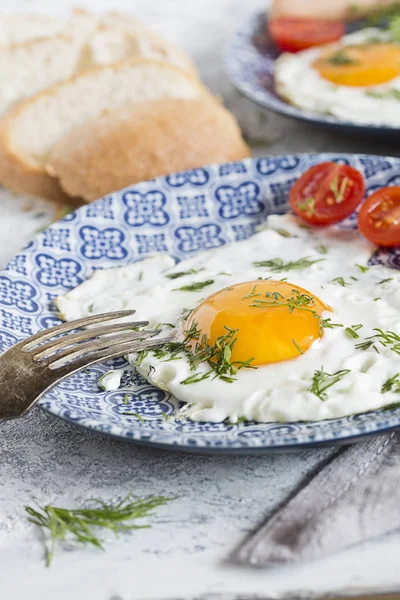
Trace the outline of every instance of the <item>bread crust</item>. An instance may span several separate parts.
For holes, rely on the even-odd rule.
[[[119,70],[129,67],[139,67],[145,65],[157,65],[165,69],[174,71],[180,74],[190,82],[198,91],[199,95],[208,94],[208,90],[203,84],[187,71],[163,61],[141,58],[125,60],[115,64],[95,66],[75,75],[67,80],[60,82],[17,104],[0,121],[0,182],[4,185],[15,191],[44,197],[52,200],[65,202],[69,199],[60,187],[59,182],[46,171],[45,164],[24,155],[16,150],[13,146],[11,138],[12,127],[14,122],[28,106],[40,99],[50,97],[64,88],[71,86],[77,80],[83,78],[90,78],[105,70]]]
[[[251,155],[250,149],[244,141],[235,117],[213,98],[203,97],[195,99],[177,99],[171,98],[139,103],[123,111],[113,111],[108,114],[90,121],[66,134],[53,149],[49,156],[48,169],[59,178],[62,188],[69,194],[82,197],[89,202],[106,194],[143,180],[151,179],[157,176],[214,163],[239,160]]]

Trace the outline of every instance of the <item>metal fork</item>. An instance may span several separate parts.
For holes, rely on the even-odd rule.
[[[173,338],[166,338],[144,341],[159,333],[159,330],[138,331],[138,328],[148,326],[148,321],[127,322],[110,324],[75,332],[73,330],[130,316],[135,313],[134,309],[101,314],[83,318],[41,331],[16,344],[0,356],[0,389],[3,397],[0,401],[0,420],[22,416],[34,406],[44,393],[61,380],[93,364],[133,352],[154,348]],[[69,332],[69,334],[62,337],[55,337]]]

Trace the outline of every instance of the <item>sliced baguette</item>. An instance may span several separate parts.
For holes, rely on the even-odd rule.
[[[0,16],[0,47],[27,42],[40,38],[53,36],[66,32],[66,20],[61,18],[38,15],[27,15],[25,12],[20,14],[4,14]]]
[[[233,115],[212,98],[204,97],[193,99],[163,99],[140,103],[120,111],[101,116],[73,129],[56,144],[49,156],[48,169],[59,178],[62,187],[70,196],[78,196],[90,201],[134,183],[161,175],[214,163],[242,159],[250,156],[250,150],[242,138],[240,129]]]
[[[95,67],[65,82],[56,85],[44,91],[12,108],[0,123],[0,182],[16,191],[60,200],[60,189],[57,181],[46,172],[45,166],[48,156],[58,141],[74,127],[111,110],[123,108],[138,102],[170,97],[181,98],[193,98],[209,94],[208,90],[199,82],[182,70],[164,62],[145,59],[133,59],[114,65]]]
[[[65,24],[65,29],[70,30],[71,34],[61,34],[51,37],[33,40],[23,43],[0,48],[0,117],[15,103],[59,82],[67,79],[75,74],[98,64],[111,64],[130,58],[142,57],[163,60],[181,67],[196,75],[195,68],[186,54],[147,30],[134,20],[114,15],[95,17],[86,13],[80,13],[72,18],[69,28]]]

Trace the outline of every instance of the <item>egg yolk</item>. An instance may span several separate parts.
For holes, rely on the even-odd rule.
[[[307,351],[313,343],[323,335],[319,317],[325,310],[332,310],[318,298],[302,288],[287,282],[277,281],[261,281],[257,280],[238,284],[221,290],[203,301],[191,314],[185,323],[184,334],[195,326],[200,333],[196,340],[191,341],[192,349],[205,334],[209,346],[214,346],[218,338],[227,334],[228,329],[237,330],[236,339],[232,349],[231,361],[246,361],[252,358],[251,366],[257,366],[292,359]]]
[[[382,84],[400,76],[400,46],[388,43],[374,43],[376,44],[346,46],[334,52],[330,51],[322,54],[313,64],[314,68],[318,71],[321,77],[335,84],[350,86],[370,86]]]

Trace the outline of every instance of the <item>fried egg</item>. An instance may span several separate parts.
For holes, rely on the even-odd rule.
[[[392,40],[389,33],[375,28],[368,28],[345,36],[337,43],[316,47],[293,54],[283,54],[277,61],[275,71],[275,83],[277,93],[292,104],[301,108],[335,116],[340,119],[361,123],[371,123],[379,125],[400,125],[400,45]]]
[[[95,271],[90,279],[57,300],[58,307],[67,320],[107,311],[134,308],[138,320],[149,320],[149,327],[160,327],[160,337],[175,335],[175,347],[129,355],[129,360],[150,383],[169,392],[187,405],[187,415],[193,420],[217,422],[242,419],[261,422],[287,422],[335,418],[376,409],[400,400],[398,379],[400,344],[400,278],[396,271],[380,266],[366,266],[375,248],[356,231],[330,227],[308,229],[293,215],[269,216],[266,228],[247,240],[199,254],[178,264],[168,255],[157,255],[121,268]]]

